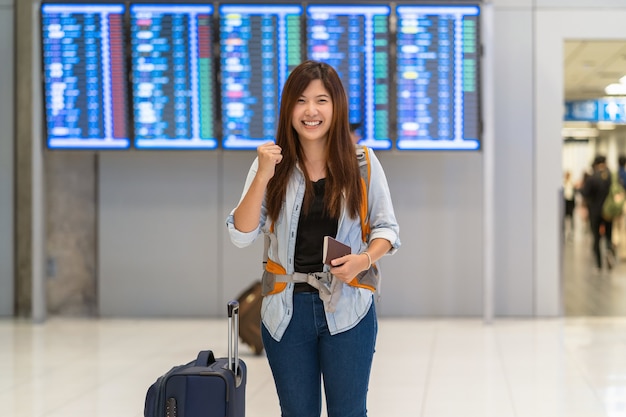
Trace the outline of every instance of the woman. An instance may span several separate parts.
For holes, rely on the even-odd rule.
[[[321,375],[323,379],[329,417],[366,417],[366,398],[377,330],[377,322],[373,297],[377,276],[376,261],[384,255],[393,253],[400,246],[399,231],[383,169],[372,151],[368,150],[371,174],[368,187],[363,187],[355,150],[349,131],[347,98],[336,70],[324,63],[306,60],[292,71],[283,89],[276,141],[260,145],[246,181],[241,200],[227,220],[231,240],[239,247],[249,246],[261,233],[269,237],[268,260],[263,278],[264,294],[261,329],[266,353],[274,377],[283,417],[319,416],[321,412]],[[331,266],[322,263],[323,239],[327,234],[350,246],[352,253],[334,260]],[[369,236],[363,241],[360,210],[367,205]]]

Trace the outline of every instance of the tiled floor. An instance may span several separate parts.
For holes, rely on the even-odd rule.
[[[497,320],[493,325],[485,325],[479,320],[381,320],[369,398],[369,416],[390,417],[405,416],[446,417],[626,417],[626,318],[602,318],[596,317],[543,320]],[[17,321],[0,321],[0,401],[3,417],[142,417],[145,391],[158,375],[171,367],[191,360],[199,348],[210,347],[221,357],[227,353],[225,320],[78,320],[57,318],[40,325]],[[252,356],[242,347],[242,356],[248,366],[247,417],[278,417],[280,413],[270,373],[265,358]]]
[[[563,247],[562,280],[564,314],[569,317],[576,316],[626,316],[626,224],[618,222],[614,223],[614,240],[617,244],[617,262],[610,271],[606,266],[606,261],[603,270],[599,273],[593,271],[594,260],[592,253],[592,235],[588,230],[586,220],[577,216],[575,223],[577,227],[563,242]]]
[[[611,271],[596,275],[591,274],[590,237],[580,228],[563,247],[563,292],[565,319],[498,319],[489,326],[476,319],[381,319],[369,395],[369,417],[626,417],[626,316],[626,259]],[[109,320],[53,318],[41,326],[26,321],[0,320],[0,417],[141,417],[146,388],[161,374],[175,365],[189,362],[201,348],[212,348],[219,357],[227,353],[227,320]],[[280,413],[270,371],[264,356],[254,356],[242,345],[242,357],[248,366],[247,417],[278,417]]]

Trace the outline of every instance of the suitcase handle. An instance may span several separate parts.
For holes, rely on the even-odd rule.
[[[195,364],[195,366],[206,367],[216,362],[216,360],[214,354],[211,350],[208,350],[204,351],[200,351],[197,357]]]
[[[237,384],[237,387],[241,382],[241,377],[239,365],[238,339],[239,331],[239,302],[236,300],[231,300],[228,304],[228,323],[229,321],[228,330],[228,365],[235,375]]]

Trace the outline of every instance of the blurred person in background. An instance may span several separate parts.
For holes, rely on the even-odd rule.
[[[591,229],[593,236],[593,244],[592,248],[595,259],[595,264],[594,273],[599,273],[602,269],[602,260],[600,244],[603,234],[606,239],[607,257],[606,257],[608,269],[612,269],[614,261],[614,249],[612,241],[612,220],[608,220],[603,217],[602,212],[604,202],[609,193],[611,184],[611,174],[606,163],[606,157],[602,155],[598,155],[594,160],[593,167],[593,173],[585,182],[582,193],[587,202],[589,219]]]
[[[566,171],[564,174],[563,190],[564,206],[564,213],[563,226],[564,238],[568,241],[572,241],[574,233],[574,213],[575,205],[576,189],[570,171]]]
[[[613,219],[613,241],[617,260],[618,259],[623,259],[626,255],[626,223],[624,213]],[[626,155],[622,154],[618,158],[618,179],[622,187],[626,188]]]

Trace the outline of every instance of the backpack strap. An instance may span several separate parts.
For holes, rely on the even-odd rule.
[[[370,180],[370,162],[369,153],[367,147],[357,145],[356,150],[357,161],[358,161],[361,178],[361,187],[363,199],[360,209],[360,215],[362,234],[362,240],[366,243],[370,232],[370,229],[368,211],[368,200]]]

